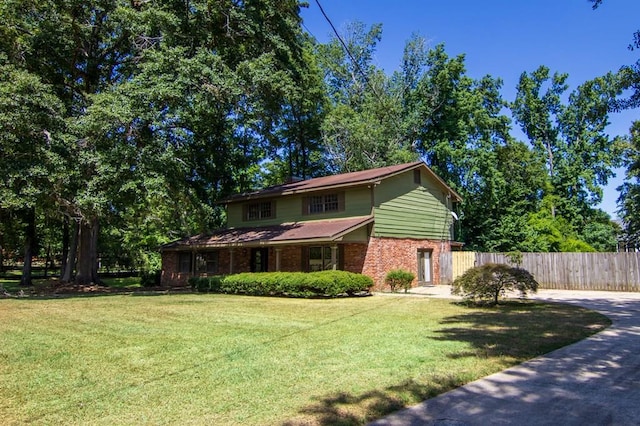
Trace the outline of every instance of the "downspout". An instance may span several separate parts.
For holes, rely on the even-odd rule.
[[[379,185],[380,185],[381,181],[375,181],[377,182],[372,182],[369,186],[371,195],[370,196],[370,201],[371,205],[370,214],[373,218],[374,216],[373,228],[375,231],[375,209],[376,203],[375,192],[375,188]]]
[[[450,227],[449,223],[450,211],[451,211],[450,207],[451,193],[447,193],[445,199],[445,208],[446,208],[443,226],[443,230],[441,236],[441,244],[440,253],[444,252],[445,238],[445,233]]]

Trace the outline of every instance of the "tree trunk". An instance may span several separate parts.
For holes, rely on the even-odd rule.
[[[51,248],[49,243],[47,246],[45,260],[44,279],[48,278],[48,274],[49,268],[51,264]]]
[[[35,208],[30,208],[26,213],[26,220],[27,224],[25,236],[25,246],[23,267],[20,285],[24,286],[28,286],[32,285],[32,261],[35,239]]]
[[[65,262],[65,267],[62,272],[61,281],[66,282],[70,282],[73,276],[73,272],[75,267],[76,261],[76,257],[78,244],[79,226],[78,222],[74,221],[73,230],[71,236],[71,241],[70,245]]]
[[[5,270],[4,265],[3,246],[3,237],[0,233],[0,273],[4,273]]]
[[[0,234],[0,273],[4,273],[5,272],[4,261],[3,249],[4,245],[4,235],[1,231]],[[1,220],[4,224],[6,219],[5,220],[4,210],[0,208],[0,222]]]
[[[69,218],[65,215],[63,220],[62,241],[62,253],[60,275],[60,279],[62,279],[66,271],[67,259],[69,252]]]
[[[98,276],[99,263],[98,260],[98,245],[99,227],[99,223],[97,219],[95,219],[92,226],[91,231],[91,244],[90,248],[91,262],[91,272],[92,282],[98,284],[101,282]]]
[[[84,222],[80,222],[79,242],[77,264],[77,273],[74,282],[78,285],[88,285],[99,282],[97,274],[97,248],[98,226],[97,218],[93,218],[89,223]]]

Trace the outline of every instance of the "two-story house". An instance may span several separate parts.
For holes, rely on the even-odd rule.
[[[383,288],[385,275],[391,270],[400,268],[414,273],[417,278],[414,284],[439,283],[439,254],[460,245],[453,242],[453,225],[456,219],[455,206],[462,199],[422,161],[287,183],[255,192],[240,194],[226,199],[227,228],[179,240],[162,246],[162,285],[185,285],[189,277],[263,271],[311,271],[338,269],[365,274],[373,278],[376,288]]]

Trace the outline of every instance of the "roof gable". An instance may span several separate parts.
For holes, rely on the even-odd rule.
[[[253,199],[295,194],[308,192],[319,191],[372,184],[384,179],[418,168],[424,168],[431,177],[458,201],[462,200],[460,196],[452,189],[439,177],[422,161],[415,162],[341,174],[327,176],[273,186],[262,190],[234,195],[222,201],[228,203],[248,200]]]

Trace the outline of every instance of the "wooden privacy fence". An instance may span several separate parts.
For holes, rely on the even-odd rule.
[[[625,253],[522,253],[522,261],[520,266],[532,273],[542,289],[591,290],[600,290],[640,292],[640,253],[631,252]],[[442,254],[440,260],[441,282],[448,285],[457,277],[473,266],[478,266],[488,263],[498,263],[513,264],[505,253],[448,252]]]

